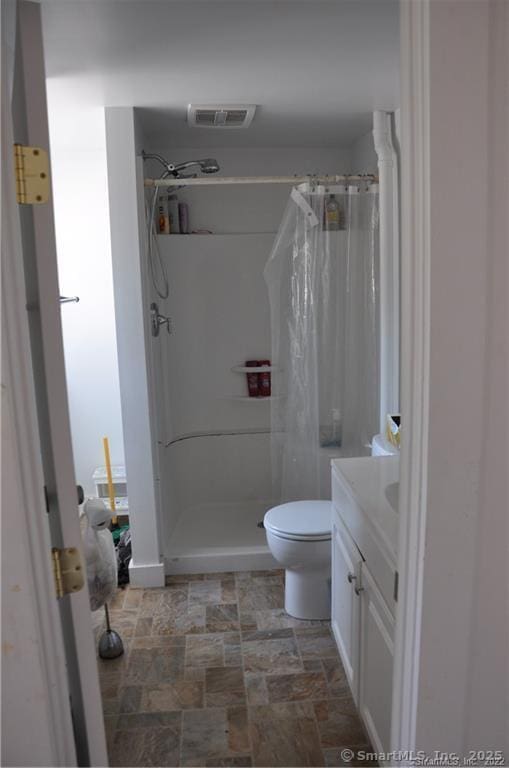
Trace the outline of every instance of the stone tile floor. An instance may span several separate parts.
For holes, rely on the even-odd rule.
[[[265,571],[168,577],[166,588],[146,590],[120,589],[110,607],[111,624],[122,635],[126,653],[117,660],[98,660],[110,762],[111,766],[332,766],[364,764],[358,758],[346,763],[340,754],[343,748],[370,751],[368,739],[356,712],[328,622],[297,621],[284,612],[284,571]],[[103,610],[94,614],[96,634],[102,630]]]

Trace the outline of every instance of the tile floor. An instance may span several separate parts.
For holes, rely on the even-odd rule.
[[[110,608],[112,626],[123,636],[126,654],[116,660],[98,661],[111,766],[323,766],[360,765],[361,761],[342,762],[341,749],[370,750],[368,740],[355,709],[328,623],[295,620],[284,613],[284,571],[267,571],[168,577],[166,588],[148,590],[120,589]],[[94,614],[97,634],[101,631],[102,610]]]

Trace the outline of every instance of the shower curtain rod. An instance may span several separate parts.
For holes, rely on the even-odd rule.
[[[227,177],[211,177],[205,176],[193,178],[175,178],[157,179],[145,178],[144,183],[145,187],[201,186],[244,184],[295,184],[306,183],[331,185],[343,182],[364,181],[378,182],[378,176],[372,174],[346,175],[315,176],[311,175],[303,176],[281,176]]]

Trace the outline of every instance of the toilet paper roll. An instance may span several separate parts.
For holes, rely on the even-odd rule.
[[[90,526],[96,530],[100,530],[106,527],[112,519],[112,514],[101,499],[95,498],[91,498],[86,501],[84,507],[84,512],[87,517]]]

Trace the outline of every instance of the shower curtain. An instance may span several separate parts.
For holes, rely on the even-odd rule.
[[[327,497],[320,482],[320,470],[331,455],[358,456],[368,455],[371,438],[378,430],[379,355],[378,325],[378,186],[323,187],[306,184],[293,189],[264,273],[268,289],[271,314],[273,374],[271,412],[271,448],[274,498],[283,501]],[[324,223],[325,209],[332,193],[339,206],[340,231],[328,231]]]

